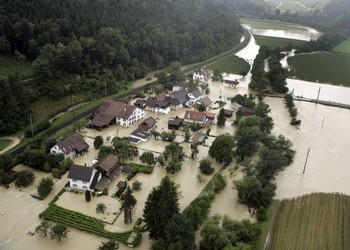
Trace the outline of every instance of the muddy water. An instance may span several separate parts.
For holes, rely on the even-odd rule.
[[[257,35],[273,37],[277,37],[291,39],[301,40],[305,41],[309,41],[312,39],[317,39],[321,34],[321,33],[314,29],[310,27],[294,25],[288,25],[286,29],[258,29],[253,27],[249,24],[245,24],[243,25],[251,31],[253,35]]]
[[[313,192],[338,192],[350,194],[350,184],[349,180],[350,176],[350,156],[348,152],[350,145],[350,132],[349,128],[350,120],[350,111],[345,109],[330,107],[303,102],[295,102],[298,109],[298,116],[302,121],[300,129],[296,129],[289,125],[290,118],[287,110],[283,109],[283,104],[281,99],[275,99],[267,98],[266,101],[270,106],[272,110],[272,114],[275,124],[274,133],[284,135],[292,141],[297,152],[295,158],[294,163],[278,175],[277,180],[277,199],[292,197]],[[306,168],[305,174],[302,174],[305,162],[307,151],[310,147],[310,152]]]

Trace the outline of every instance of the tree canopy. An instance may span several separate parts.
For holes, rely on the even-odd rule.
[[[178,196],[177,189],[174,182],[170,180],[169,176],[165,176],[161,181],[160,185],[152,189],[152,190],[147,199],[143,213],[144,220],[147,225],[147,228],[150,233],[149,236],[152,239],[158,239],[164,237],[164,230],[171,220],[173,216],[179,213],[179,209]]]

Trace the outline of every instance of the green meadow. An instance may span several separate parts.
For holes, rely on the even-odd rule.
[[[240,74],[242,70],[243,71],[248,72],[250,68],[250,66],[248,62],[243,59],[238,57],[234,55],[230,55],[226,57],[224,57],[208,65],[208,68],[212,70],[216,68],[220,69],[221,72],[236,74]]]
[[[316,52],[311,54],[303,54],[297,55],[293,57],[288,58],[288,63],[291,69],[290,74],[291,77],[295,77],[299,79],[315,82],[326,83],[331,83],[337,85],[350,86],[350,54],[330,53],[320,52]]]
[[[350,40],[346,40],[342,42],[333,49],[333,52],[343,53],[350,54]]]

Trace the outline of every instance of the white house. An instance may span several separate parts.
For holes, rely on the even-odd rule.
[[[210,78],[210,74],[208,70],[202,67],[198,68],[193,71],[193,80],[196,81],[194,80],[199,80],[201,82],[208,82],[208,81]]]
[[[73,164],[70,169],[68,176],[70,188],[83,190],[94,191],[94,189],[93,180],[96,178],[95,184],[101,177],[100,173],[99,173],[92,167],[83,166]]]
[[[50,149],[50,153],[53,154],[63,154],[65,158],[72,158],[77,155],[79,155],[87,151],[89,147],[90,146],[86,143],[81,135],[77,133],[72,135],[65,139],[60,141],[54,146]]]
[[[202,95],[198,89],[196,90],[195,90],[187,94],[190,100],[189,101],[190,104],[196,104],[200,99],[201,95]]]
[[[99,113],[91,120],[90,125],[93,127],[97,127],[99,128],[107,126],[114,123],[120,125],[124,127],[128,127],[143,119],[145,115],[145,111],[135,106],[112,100],[105,100],[99,108],[97,112]]]
[[[227,87],[233,88],[237,88],[237,87],[239,83],[240,82],[236,79],[234,80],[230,80],[226,79],[225,81],[224,79],[224,86]]]

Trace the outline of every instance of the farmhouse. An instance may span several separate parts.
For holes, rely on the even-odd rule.
[[[183,90],[183,89],[187,91],[188,91],[189,84],[183,81],[179,82],[177,82],[177,83],[173,85],[172,91],[174,92],[176,91]]]
[[[145,112],[141,109],[135,106],[112,100],[105,100],[99,108],[97,112],[99,113],[91,120],[90,125],[93,127],[101,128],[107,126],[111,124],[118,124],[124,127],[128,127],[133,124],[144,118]]]
[[[208,96],[204,96],[206,97],[202,97],[200,100],[201,105],[202,104],[207,108],[211,108],[213,104],[213,103],[209,97]]]
[[[145,108],[147,111],[164,114],[165,115],[169,113],[170,111],[170,106],[171,98],[168,97],[164,98],[164,100],[158,97],[159,99],[151,97],[149,97],[146,102],[146,106]]]
[[[83,138],[80,134],[76,133],[63,140],[62,140],[50,149],[50,153],[53,154],[63,154],[65,158],[69,158],[68,157],[72,158],[77,155],[79,155],[87,151],[89,147],[89,145],[85,142]]]
[[[70,188],[77,189],[93,191],[94,189],[94,185],[92,185],[93,179],[93,178],[97,172],[94,168],[85,166],[75,165],[76,164],[72,165],[69,171],[69,173],[67,177],[69,181]]]

